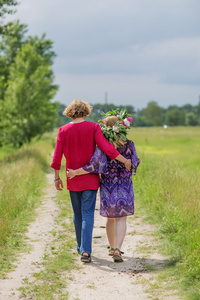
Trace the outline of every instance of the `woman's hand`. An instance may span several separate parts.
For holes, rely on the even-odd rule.
[[[63,190],[63,183],[61,179],[55,181],[55,186],[57,190]]]
[[[66,172],[68,178],[71,179],[76,176],[76,171],[72,169],[68,169]]]
[[[128,159],[125,164],[126,169],[129,171],[131,170],[131,159]]]

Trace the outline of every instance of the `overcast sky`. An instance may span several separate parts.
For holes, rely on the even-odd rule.
[[[55,99],[67,105],[75,98],[79,98],[94,104],[105,102],[105,91],[108,96],[108,103],[132,105],[136,108],[145,108],[148,102],[153,100],[163,107],[175,104],[180,106],[189,103],[193,105],[198,104],[200,92],[200,0],[194,0],[54,0],[21,0],[17,8],[17,13],[8,19],[17,19],[28,25],[29,35],[40,35],[45,32],[48,38],[54,41],[54,49],[57,55],[53,68],[55,73],[55,80],[59,87]]]

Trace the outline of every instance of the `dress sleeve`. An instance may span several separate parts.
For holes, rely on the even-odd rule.
[[[134,143],[131,141],[131,154],[132,170],[132,175],[136,175],[136,171],[138,166],[139,166],[140,162],[140,160],[137,155]]]
[[[85,171],[95,174],[106,174],[107,172],[107,158],[105,153],[101,151],[97,146],[96,149],[91,159],[89,164],[82,167]]]

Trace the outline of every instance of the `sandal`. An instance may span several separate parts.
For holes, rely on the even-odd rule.
[[[112,256],[113,256],[115,249],[110,247],[109,248],[108,252],[109,250],[109,254],[107,255]]]
[[[82,254],[81,259],[81,261],[87,263],[91,262],[91,256],[89,253],[87,256]]]
[[[124,253],[117,248],[115,248],[114,251],[113,258],[114,262],[122,262],[123,260],[121,256],[121,254],[122,254]],[[120,254],[116,254],[116,251],[120,252],[118,253]]]

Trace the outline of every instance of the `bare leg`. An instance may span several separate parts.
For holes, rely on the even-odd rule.
[[[111,248],[115,248],[116,236],[116,218],[107,218],[106,229],[108,240]]]
[[[121,218],[116,218],[116,239],[115,248],[117,248],[121,250],[121,248],[124,238],[126,234],[126,227],[127,229],[126,221],[126,217],[119,217]]]

